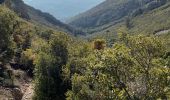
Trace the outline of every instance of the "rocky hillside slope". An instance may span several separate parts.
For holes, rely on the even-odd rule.
[[[27,5],[21,0],[0,0],[0,3],[3,4],[4,4],[12,10],[16,12],[19,16],[27,20],[28,21],[30,21],[36,23],[40,25],[44,25],[58,30],[73,34],[83,34],[82,32],[70,26],[65,24],[58,20],[54,17],[48,13],[43,12],[39,10]]]
[[[92,30],[96,29],[97,30],[96,28],[100,29],[108,27],[113,26],[123,21],[126,21],[124,20],[128,18],[126,17],[134,18],[134,17],[142,15],[146,13],[162,6],[166,4],[170,0],[106,0],[106,1],[93,8],[86,12],[81,14],[74,17],[68,21],[69,25],[73,25],[72,26],[81,28],[85,30]],[[89,31],[91,32],[93,31]]]

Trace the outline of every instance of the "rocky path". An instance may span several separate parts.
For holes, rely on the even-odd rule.
[[[34,91],[33,92],[34,88],[34,86],[31,82],[30,84],[27,84],[26,88],[27,87],[25,92],[24,93],[23,98],[22,96],[22,100],[32,100],[33,95]]]

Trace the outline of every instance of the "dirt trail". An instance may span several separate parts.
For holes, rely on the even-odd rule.
[[[31,83],[26,85],[28,86],[27,87],[25,92],[22,98],[22,100],[32,100],[33,95],[34,91],[34,85]]]

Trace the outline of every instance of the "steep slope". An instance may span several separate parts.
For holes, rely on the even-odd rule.
[[[3,3],[12,10],[16,12],[19,16],[27,20],[32,22],[37,23],[40,25],[44,25],[52,28],[57,29],[61,31],[62,31],[74,34],[81,34],[82,32],[72,28],[72,27],[69,26],[61,22],[55,18],[51,15],[47,13],[41,12],[41,11],[34,8],[25,4],[22,0],[0,0],[0,3]]]
[[[33,68],[34,70],[35,66],[33,63],[35,58],[36,58],[39,51],[44,51],[40,48],[44,47],[49,46],[49,42],[50,38],[55,36],[57,37],[62,36],[61,40],[64,40],[67,36],[67,38],[72,37],[72,36],[56,30],[52,30],[51,28],[38,26],[28,21],[27,21],[20,17],[13,11],[6,7],[2,5],[0,5],[0,100],[7,100],[11,99],[16,100],[21,100],[23,97],[23,100],[28,99],[33,96],[32,95],[32,86],[33,88],[31,81],[33,78]],[[59,39],[54,38],[57,40]],[[46,50],[48,49],[43,49]]]
[[[128,20],[125,20],[115,25],[111,25],[111,26],[104,29],[99,32],[98,33],[102,34],[107,32],[105,31],[111,32],[115,32],[120,29],[124,29],[125,30],[130,32],[128,33],[135,33],[133,34],[137,33],[140,34],[138,33],[149,34],[156,34],[160,32],[165,30],[169,30],[170,28],[170,2],[169,2],[164,5],[155,9],[134,17],[129,18],[128,22],[126,21]],[[127,27],[127,22],[129,25],[131,27]]]
[[[44,1],[40,0],[23,0],[25,3],[43,11],[44,11],[48,12],[54,16],[58,19],[63,20],[61,21],[66,21],[68,18],[73,16],[79,13],[83,12],[87,10],[104,1],[105,0],[42,0]],[[50,7],[48,6],[46,5],[50,5]]]
[[[165,4],[166,4],[167,0],[106,0],[106,1],[97,6],[86,12],[81,14],[74,17],[69,21],[67,22],[71,25],[75,27],[84,28],[86,28],[84,29],[89,31],[87,32],[92,32],[104,28],[112,26],[123,21],[129,16],[135,17],[142,14],[152,10],[161,6]],[[99,29],[96,29],[97,28]]]

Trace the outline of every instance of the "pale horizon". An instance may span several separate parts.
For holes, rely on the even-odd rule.
[[[50,0],[24,0],[25,3],[37,9],[39,9],[44,12],[48,12],[49,13],[58,19],[62,21],[65,21],[74,16],[81,13],[86,11],[90,9],[104,1],[106,0],[56,0],[58,1]]]

